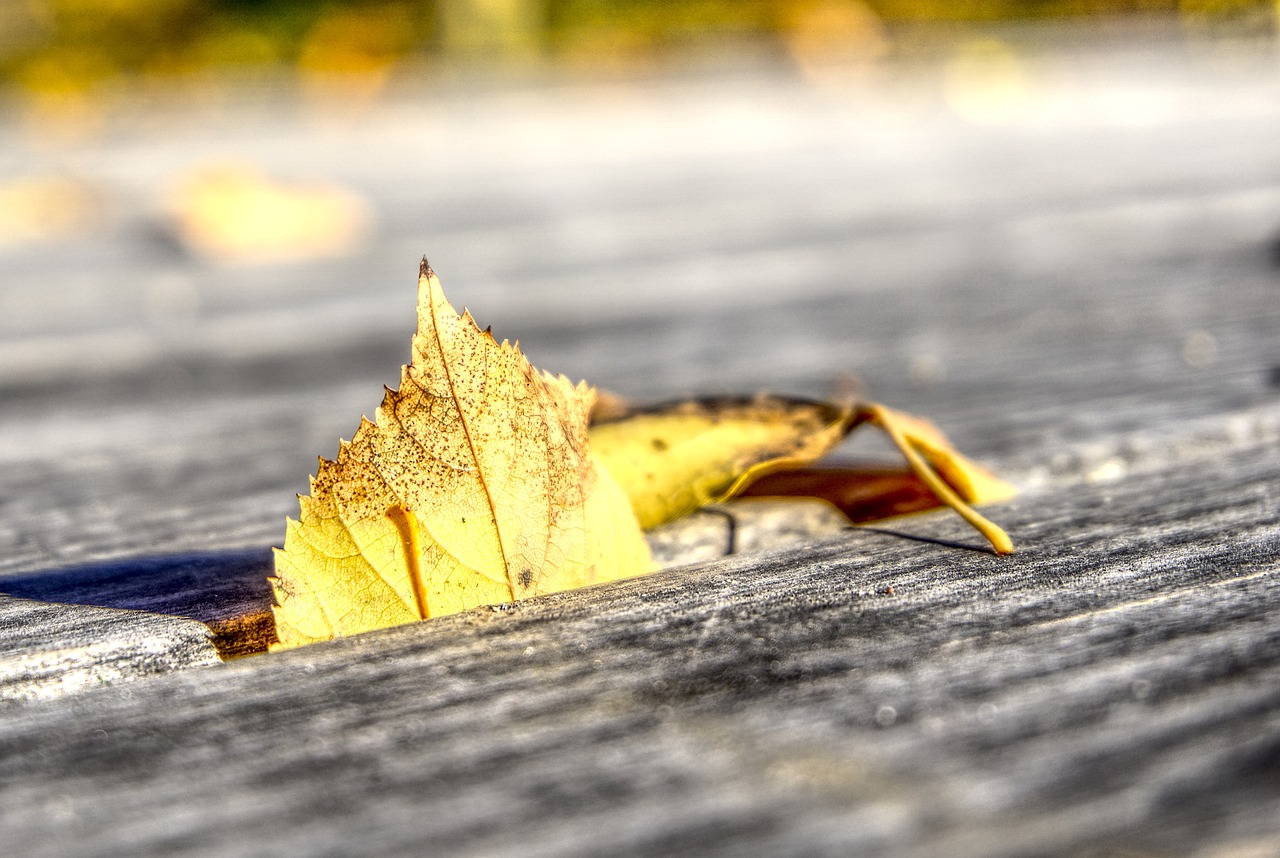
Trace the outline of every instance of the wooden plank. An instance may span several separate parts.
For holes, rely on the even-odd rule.
[[[1118,483],[1029,496],[1002,511],[1027,551],[1007,559],[953,547],[973,539],[944,516],[913,520],[914,540],[878,528],[762,558],[729,560],[363,636],[136,684],[128,700],[109,689],[81,694],[73,706],[32,705],[0,721],[6,801],[0,811],[10,842],[25,854],[215,852],[413,851],[422,846],[457,854],[836,852],[860,849],[906,854],[1125,851],[1165,853],[1280,836],[1273,769],[1280,740],[1280,646],[1276,511],[1271,491],[1280,475],[1280,452],[1268,445],[1188,472],[1153,472]]]
[[[93,653],[103,667],[94,680],[102,684],[149,675],[160,670],[212,664],[210,646],[225,659],[265,652],[276,639],[271,612],[273,598],[267,578],[274,573],[271,551],[265,548],[136,558],[6,577],[2,585],[8,597],[1,622],[12,632],[0,638],[8,669],[0,662],[0,690],[7,680],[14,688],[0,691],[0,698],[48,698],[92,684],[87,681],[68,682],[56,666],[62,662],[70,672],[85,673],[69,653]],[[849,522],[826,503],[759,499],[689,516],[648,534],[655,564],[666,566],[789,546],[846,529]],[[67,604],[149,613],[148,618],[72,609]],[[161,662],[135,662],[137,649],[159,653]],[[156,634],[156,629],[168,629],[168,644]],[[129,635],[130,623],[137,623],[137,635]]]
[[[71,693],[184,669],[221,663],[206,625],[187,619],[128,611],[66,605],[0,596],[0,703],[12,701],[47,700]]]
[[[49,603],[84,605],[149,612],[154,624],[167,617],[196,620],[205,649],[212,647],[225,658],[253,651],[263,651],[274,636],[270,615],[271,595],[267,579],[273,567],[269,549],[195,553],[131,559],[5,578],[3,585],[6,594]],[[50,648],[87,643],[81,635],[97,635],[96,627],[78,631],[68,630],[62,635],[44,634],[35,640],[11,641],[6,649],[18,651],[26,658]],[[174,647],[187,645],[185,640],[175,639]],[[194,624],[181,622],[183,629]]]

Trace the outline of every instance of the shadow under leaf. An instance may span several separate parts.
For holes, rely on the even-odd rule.
[[[265,651],[275,636],[271,607],[273,599],[267,579],[274,567],[269,547],[224,551],[183,553],[148,557],[125,558],[99,563],[44,571],[0,579],[0,594],[41,601],[143,611],[193,619],[206,624],[220,656],[226,658]]]
[[[996,554],[988,544],[979,544],[965,543],[934,537],[922,535],[884,527],[863,525],[859,525],[855,528],[860,531],[867,531],[922,543],[930,544],[952,549],[963,550],[986,554]]]

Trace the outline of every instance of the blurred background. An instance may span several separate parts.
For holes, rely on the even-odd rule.
[[[855,382],[875,398],[938,418],[963,448],[1025,478],[1063,451],[1135,429],[1238,410],[1274,397],[1280,371],[1259,367],[1257,354],[1280,354],[1270,307],[1280,256],[1280,5],[1274,0],[1048,0],[1041,2],[906,0],[400,0],[8,0],[0,5],[0,399],[6,568],[151,548],[269,544],[311,467],[372,410],[408,354],[418,260],[427,253],[453,301],[523,346],[536,364],[641,399],[762,390],[822,396]],[[35,542],[23,521],[50,524],[49,504],[21,498],[61,485],[58,537]]]
[[[823,80],[835,72],[872,74],[878,64],[937,52],[938,44],[981,34],[989,37],[979,46],[971,46],[957,73],[1009,74],[1018,61],[1017,50],[991,33],[1019,25],[1085,25],[1095,39],[1108,39],[1143,26],[1162,26],[1172,35],[1274,39],[1280,12],[1274,0],[990,0],[740,0],[389,0],[8,0],[0,11],[0,70],[26,121],[45,131],[92,133],[123,100],[205,97],[258,86],[295,89],[298,95],[362,100],[432,84],[457,73],[612,75],[730,57],[793,65],[802,74]]]

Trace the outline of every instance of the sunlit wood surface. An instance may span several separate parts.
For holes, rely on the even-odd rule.
[[[1027,58],[1022,94],[985,102],[940,64],[873,78],[804,79],[788,69],[696,71],[677,78],[426,92],[374,107],[316,110],[276,97],[131,115],[98,138],[50,143],[0,125],[0,162],[7,174],[68,176],[95,195],[84,231],[0,246],[0,593],[0,710],[0,824],[7,854],[902,855],[1271,855],[1280,847],[1280,67],[1273,46],[1234,50],[1148,42],[1104,49],[1074,42]],[[818,396],[856,380],[870,397],[934,418],[960,446],[1024,488],[1018,500],[989,510],[1022,549],[997,559],[956,518],[937,512],[588,590],[221,664],[207,628],[264,595],[271,554],[315,464],[370,413],[409,352],[418,259],[426,253],[453,299],[544,366],[642,400],[765,389]],[[366,200],[371,226],[357,251],[331,259],[249,265],[204,257],[178,239],[170,211],[174,184],[192,167],[234,157],[279,179],[333,182]],[[856,443],[847,454],[884,457],[886,447]]]

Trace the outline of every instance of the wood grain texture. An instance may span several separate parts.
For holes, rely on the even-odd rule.
[[[320,852],[338,845],[410,853],[424,842],[450,854],[646,854],[888,851],[922,855],[1116,852],[1179,854],[1277,833],[1280,648],[1275,513],[1270,493],[1280,475],[1280,452],[1245,449],[1210,472],[1154,474],[1102,488],[1027,497],[1002,511],[1027,550],[1009,559],[956,547],[973,539],[945,517],[917,519],[912,539],[873,529],[774,555],[670,570],[645,578],[463,615],[137,684],[128,700],[108,690],[10,713],[2,724],[3,828],[24,853]]]
[[[0,596],[0,706],[7,702],[57,698],[67,694],[193,667],[204,667],[221,663],[206,626],[190,619],[82,606],[72,606]]]
[[[374,108],[358,123],[260,103],[212,115],[136,116],[98,140],[45,152],[0,125],[0,153],[20,171],[74,170],[113,201],[92,236],[0,250],[0,587],[0,830],[14,854],[421,854],[425,844],[454,855],[1273,854],[1280,839],[1280,623],[1276,622],[1280,516],[1280,271],[1273,256],[1280,225],[1280,86],[1271,52],[1211,53],[1164,41],[1040,54],[1036,111],[990,125],[964,117],[925,68],[920,99],[816,90],[777,70],[621,85],[426,95]],[[1025,487],[1020,500],[991,510],[1022,551],[999,560],[947,514],[930,514],[834,536],[815,525],[793,549],[670,569],[646,578],[283,653],[217,663],[208,629],[264,599],[269,556],[310,470],[370,412],[408,354],[417,260],[426,251],[454,298],[545,366],[641,399],[760,390],[819,395],[856,372],[870,396],[935,419],[962,448]],[[279,266],[217,266],[182,249],[162,215],[166,191],[186,167],[233,150],[276,175],[340,180],[370,200],[379,220],[366,249],[343,260]],[[886,448],[858,440],[842,455],[882,457]],[[706,524],[698,551],[712,551],[723,534]]]

